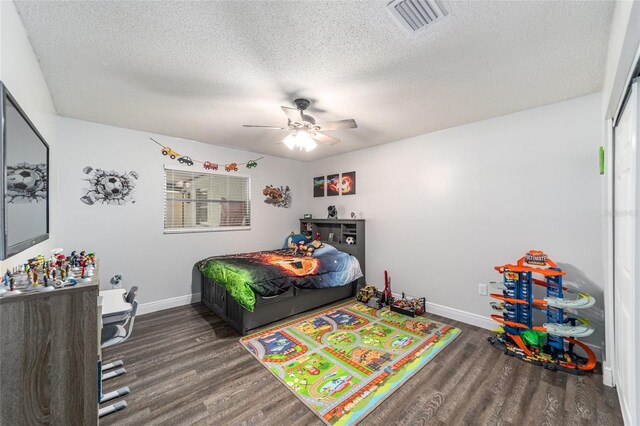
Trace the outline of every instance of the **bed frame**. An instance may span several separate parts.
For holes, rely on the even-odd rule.
[[[202,285],[201,302],[210,309],[241,335],[246,335],[263,326],[309,310],[355,296],[357,281],[340,287],[317,289],[299,289],[291,286],[288,291],[278,296],[266,298],[256,294],[256,304],[253,312],[246,310],[229,295],[225,288],[206,277],[202,275]]]
[[[273,297],[266,298],[256,294],[256,304],[253,312],[246,310],[231,297],[224,287],[201,274],[202,280],[201,301],[236,331],[242,335],[247,335],[259,328],[269,324],[303,312],[355,296],[357,290],[365,285],[365,281],[363,277],[349,284],[339,287],[316,289],[302,289],[291,287],[283,294]],[[365,244],[364,219],[345,220],[333,219],[300,219],[301,232],[311,236],[319,232],[322,240],[331,244],[340,250],[353,255],[358,259],[364,274],[365,268],[365,261],[364,250]],[[355,237],[355,244],[345,244],[348,236]],[[329,242],[329,234],[333,235],[333,241]]]

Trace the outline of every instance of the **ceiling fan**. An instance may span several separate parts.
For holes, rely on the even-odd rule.
[[[281,106],[288,119],[287,127],[252,125],[245,124],[244,127],[261,128],[277,130],[284,130],[293,132],[286,137],[281,141],[291,150],[296,148],[303,149],[310,151],[317,146],[316,142],[332,145],[339,143],[341,140],[320,132],[353,128],[357,128],[357,124],[354,119],[348,119],[317,124],[313,117],[304,113],[311,103],[308,99],[300,98],[293,101],[296,108]]]

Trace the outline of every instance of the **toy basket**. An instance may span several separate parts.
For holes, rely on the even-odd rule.
[[[416,298],[411,297],[407,297],[403,295],[403,297],[392,296],[390,303],[390,310],[401,314],[406,316],[413,317],[423,314],[425,311],[426,300],[424,297]]]

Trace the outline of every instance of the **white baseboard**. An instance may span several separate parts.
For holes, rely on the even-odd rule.
[[[154,312],[190,304],[197,303],[201,301],[201,293],[194,293],[186,295],[142,304],[141,303],[138,307],[137,315],[142,315]]]
[[[445,306],[428,302],[426,304],[426,312],[438,315],[479,327],[484,329],[491,330],[495,329],[500,325],[489,317],[476,314]],[[598,360],[603,360],[603,349],[600,345],[587,344],[592,349]],[[608,380],[613,384],[612,373],[610,369],[603,371],[603,381]],[[608,382],[604,382],[605,386]]]
[[[614,382],[612,369],[608,366],[606,362],[603,362],[603,384],[606,386],[610,387],[614,387],[615,386]]]
[[[484,329],[491,330],[497,328],[498,324],[488,317],[472,313],[449,307],[429,302],[426,302],[426,312],[438,315],[479,327]]]

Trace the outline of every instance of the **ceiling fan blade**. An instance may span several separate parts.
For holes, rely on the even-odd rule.
[[[323,131],[344,129],[357,128],[357,124],[354,119],[346,119],[342,120],[317,124]]]
[[[283,111],[287,116],[291,122],[295,122],[302,123],[303,121],[301,112],[298,109],[282,106],[281,107]]]
[[[275,126],[251,125],[248,125],[246,124],[242,126],[244,127],[257,128],[261,128],[279,130],[287,130],[289,129]]]
[[[335,138],[321,133],[314,133],[316,134],[311,137],[318,142],[325,144],[333,145],[339,143],[340,139]]]

